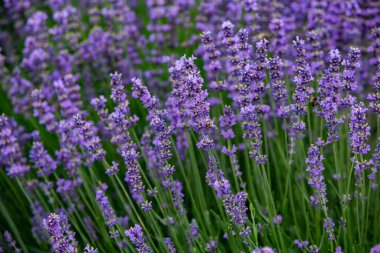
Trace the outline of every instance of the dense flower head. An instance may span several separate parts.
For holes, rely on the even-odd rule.
[[[30,169],[28,165],[26,165],[26,161],[23,156],[21,148],[18,142],[16,137],[13,132],[10,121],[5,115],[0,115],[0,157],[1,159],[0,164],[6,167],[7,173],[10,177],[24,177],[28,173]]]
[[[330,217],[326,217],[328,218],[324,218],[324,227],[329,237],[328,239],[330,240],[334,240],[335,236],[334,238],[334,230],[335,224]]]
[[[348,53],[348,58],[344,60],[343,60],[342,64],[345,68],[344,72],[343,73],[343,89],[348,91],[350,92],[354,92],[357,90],[358,86],[356,78],[357,73],[356,73],[360,66],[360,49],[356,48],[351,48]]]
[[[164,237],[164,242],[166,246],[168,253],[175,253],[177,252],[175,248],[174,244],[171,239],[172,238],[167,237],[165,239]]]
[[[209,79],[209,81],[215,81],[217,76],[217,74],[222,68],[222,64],[220,60],[221,53],[216,47],[214,40],[210,31],[207,31],[202,33],[201,38],[203,50],[204,51],[202,55],[203,60],[205,63],[205,69],[207,70],[207,74]]]
[[[57,123],[56,118],[54,114],[55,110],[55,107],[48,102],[42,90],[35,89],[37,90],[33,90],[31,95],[32,97],[32,104],[34,111],[33,115],[39,118],[39,120],[40,124],[45,125],[48,130],[51,131],[55,131],[57,126]]]
[[[313,79],[310,66],[306,60],[306,50],[304,49],[305,41],[297,37],[293,43],[296,51],[297,56],[296,63],[296,76],[294,80],[296,87],[295,91],[293,95],[293,107],[296,112],[302,115],[306,114],[306,107],[311,98],[314,91],[310,84]]]
[[[236,123],[236,116],[233,110],[230,106],[226,106],[224,109],[224,114],[220,116],[219,120],[220,122],[221,133],[225,139],[232,139],[236,136],[235,135],[233,131],[233,127]]]
[[[223,174],[223,173],[219,168],[218,170],[218,165],[214,157],[210,156],[209,159],[209,169],[206,175],[206,179],[208,183],[215,191],[218,198],[222,200],[227,214],[231,217],[231,221],[235,224],[240,225],[244,225],[247,221],[247,217],[246,213],[247,209],[245,203],[247,199],[247,192],[240,192],[235,195],[233,195],[230,184]]]
[[[142,181],[140,171],[138,167],[138,159],[140,154],[134,149],[129,149],[131,150],[123,151],[122,155],[127,169],[127,171],[125,177],[125,181],[127,182],[129,187],[133,194],[139,194],[145,190],[145,187]]]
[[[261,154],[262,138],[262,134],[261,127],[259,121],[258,112],[260,109],[264,109],[264,111],[269,111],[269,107],[265,106],[261,108],[258,106],[249,105],[241,109],[241,113],[244,120],[242,124],[243,131],[245,130],[244,134],[244,138],[245,138],[251,141],[251,149],[249,153],[251,158],[255,159],[257,164],[261,164],[266,163],[266,155]]]
[[[62,79],[60,79],[53,82],[53,85],[55,89],[61,109],[61,113],[63,117],[70,118],[79,113],[80,113],[82,107],[83,107],[79,91],[80,90],[79,85],[76,84],[77,80],[75,76],[68,74]]]
[[[76,114],[73,118],[75,131],[80,141],[80,145],[85,149],[89,156],[90,162],[92,162],[96,160],[102,160],[105,156],[105,152],[103,148],[102,147],[100,138],[97,136],[92,122],[84,120],[82,115],[80,114]]]
[[[350,132],[349,136],[352,152],[355,154],[367,154],[370,150],[370,145],[366,143],[370,134],[370,127],[367,122],[366,115],[367,109],[363,102],[359,102],[361,103],[354,104],[351,108]]]
[[[282,65],[283,65],[281,60],[278,56],[274,58],[269,60],[269,71],[271,80],[270,84],[272,92],[273,97],[276,105],[276,111],[279,116],[283,115],[284,111],[285,111],[284,107],[287,101],[287,89],[284,81],[283,80]]]
[[[135,226],[125,231],[125,234],[135,246],[137,251],[143,253],[148,253],[153,252],[146,243],[142,230],[142,227],[138,224],[135,225]]]
[[[221,28],[223,35],[223,44],[227,51],[228,59],[230,65],[229,71],[232,75],[233,77],[237,77],[239,72],[239,62],[240,64],[239,50],[237,44],[237,39],[235,36],[234,30],[234,26],[230,21],[226,21],[222,24]]]
[[[51,243],[54,250],[59,253],[73,253],[78,252],[77,246],[77,242],[76,242],[74,237],[75,233],[70,230],[70,226],[68,223],[67,217],[63,214],[59,214],[51,213],[47,218],[43,219],[43,224],[46,230],[50,237]]]
[[[110,228],[114,226],[118,223],[117,216],[116,218],[115,212],[110,203],[107,196],[106,196],[104,191],[102,188],[98,188],[96,192],[96,200],[98,203],[99,207],[101,210],[103,214],[103,216],[107,226]]]
[[[39,169],[38,174],[40,176],[46,176],[51,174],[54,173],[57,167],[57,163],[52,158],[46,150],[43,144],[40,139],[39,133],[35,131],[32,134],[34,140],[33,145],[30,151],[29,157],[31,162],[34,163],[34,168]]]
[[[327,201],[326,190],[326,186],[323,173],[324,169],[324,166],[322,162],[324,158],[320,153],[320,152],[319,148],[315,145],[313,144],[309,147],[308,151],[308,155],[306,161],[306,163],[308,166],[306,170],[309,174],[309,178],[308,182],[310,186],[314,189],[316,196],[314,197],[318,200],[317,204],[319,203],[323,205],[326,205]]]
[[[368,94],[367,99],[370,100],[369,107],[371,110],[372,111],[378,114],[380,114],[380,58],[378,58],[377,63],[378,61],[378,65],[375,77],[373,79],[372,86],[374,90],[374,92],[370,94]]]
[[[145,108],[147,108],[149,110],[153,110],[157,108],[158,106],[158,101],[156,97],[151,95],[147,87],[143,85],[141,80],[137,78],[134,78],[131,80],[133,89],[132,92],[132,97],[137,98],[141,100]]]

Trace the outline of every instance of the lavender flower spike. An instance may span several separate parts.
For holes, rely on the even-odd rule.
[[[77,134],[80,140],[80,143],[83,148],[87,151],[91,162],[95,160],[102,160],[105,156],[105,152],[102,147],[100,138],[98,137],[94,131],[94,127],[92,122],[83,120],[82,114],[78,114],[73,117],[74,121],[74,126]]]
[[[125,234],[135,246],[137,251],[140,253],[149,253],[153,252],[146,243],[146,241],[142,232],[142,227],[138,224],[135,225],[135,226],[125,231]]]
[[[312,204],[318,205],[316,204],[320,203],[324,206],[325,206],[327,202],[326,189],[326,185],[324,181],[323,170],[324,172],[324,167],[322,162],[324,158],[324,156],[320,154],[319,148],[316,145],[312,144],[310,148],[309,146],[308,152],[308,156],[306,160],[306,164],[308,165],[307,170],[308,171],[310,176],[308,182],[310,186],[314,189],[316,196],[313,198],[319,202],[314,203]]]
[[[117,223],[117,217],[116,217],[114,209],[111,206],[109,202],[108,198],[105,194],[103,189],[102,188],[98,188],[96,192],[96,200],[103,214],[105,221],[106,221],[106,225],[110,228],[116,225]]]
[[[366,143],[370,134],[370,127],[367,122],[366,115],[367,109],[362,101],[360,103],[352,105],[351,110],[351,116],[350,127],[349,138],[353,154],[367,154],[370,150],[370,145]]]
[[[74,232],[70,231],[70,225],[68,224],[67,217],[63,214],[59,214],[51,213],[47,218],[43,219],[43,224],[48,234],[49,234],[52,245],[53,250],[58,253],[74,253],[78,252],[77,243],[74,238],[75,234]]]

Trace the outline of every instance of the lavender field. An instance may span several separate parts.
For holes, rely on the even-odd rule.
[[[190,252],[275,253],[284,252],[380,253],[380,2],[376,0],[47,0],[0,0],[0,252],[111,253],[115,252],[162,253]]]

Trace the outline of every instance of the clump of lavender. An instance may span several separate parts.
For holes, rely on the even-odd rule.
[[[60,253],[66,252],[68,253],[72,253],[79,252],[77,248],[78,244],[74,239],[75,233],[70,230],[70,226],[68,222],[67,217],[63,214],[59,214],[51,213],[47,218],[43,219],[43,223],[44,227],[49,235],[53,250]]]
[[[135,226],[125,231],[125,234],[135,246],[137,251],[143,253],[148,253],[153,252],[146,243],[146,241],[142,232],[142,227],[138,224],[135,225]]]

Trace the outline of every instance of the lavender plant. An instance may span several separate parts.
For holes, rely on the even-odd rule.
[[[380,252],[380,200],[378,172],[380,168],[380,4],[376,1],[346,1],[256,0],[232,1],[156,0],[140,1],[4,0],[0,9],[0,252],[56,252],[60,253],[141,252],[247,252],[251,253],[286,252]]]

